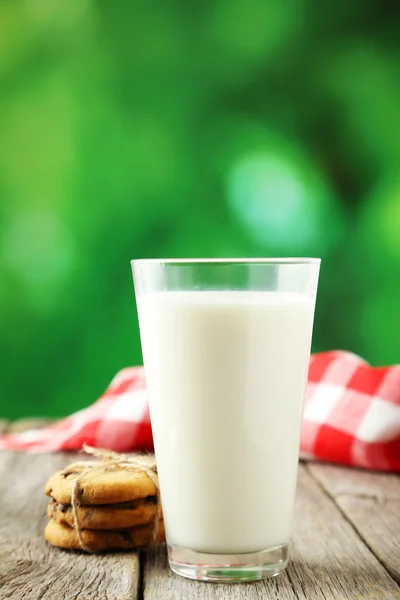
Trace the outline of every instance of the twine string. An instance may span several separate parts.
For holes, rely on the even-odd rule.
[[[82,529],[79,522],[78,510],[80,505],[79,490],[79,485],[84,477],[88,475],[94,467],[101,467],[108,471],[122,469],[132,472],[144,472],[152,481],[156,489],[156,511],[152,536],[152,542],[155,543],[158,533],[161,516],[161,502],[159,485],[156,464],[154,458],[147,456],[131,456],[103,449],[92,447],[84,444],[83,449],[86,453],[100,460],[94,461],[87,461],[77,462],[70,465],[65,469],[66,474],[75,473],[76,477],[73,484],[71,496],[71,501],[74,524],[77,535],[81,548],[87,552],[91,553],[92,551],[84,542],[82,534]]]

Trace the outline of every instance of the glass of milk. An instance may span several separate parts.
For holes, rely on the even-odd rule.
[[[151,419],[162,501],[170,567],[177,574],[197,580],[220,581],[243,581],[275,576],[286,568],[296,484],[303,405],[307,378],[320,259],[313,258],[275,258],[269,259],[133,260],[132,264]]]

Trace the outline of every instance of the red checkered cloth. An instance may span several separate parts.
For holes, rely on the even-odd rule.
[[[371,469],[400,472],[400,365],[380,368],[373,368],[357,356],[348,352],[334,351],[311,356],[300,451],[304,457]],[[124,369],[117,374],[104,394],[92,405],[44,429],[32,430],[21,433],[0,436],[0,448],[37,452],[81,449],[83,443],[122,452],[144,449],[152,449],[153,444],[146,392],[144,369],[140,367]]]

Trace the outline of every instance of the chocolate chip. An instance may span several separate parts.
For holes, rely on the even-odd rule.
[[[128,531],[124,530],[122,530],[118,533],[120,533],[122,540],[130,545],[133,543],[131,536]]]

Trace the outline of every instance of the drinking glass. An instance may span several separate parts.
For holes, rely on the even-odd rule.
[[[297,475],[302,415],[307,378],[320,259],[315,258],[273,258],[269,259],[225,259],[133,260],[132,264],[142,347],[170,566],[175,573],[193,579],[213,581],[234,581],[253,580],[277,575],[286,567]]]

